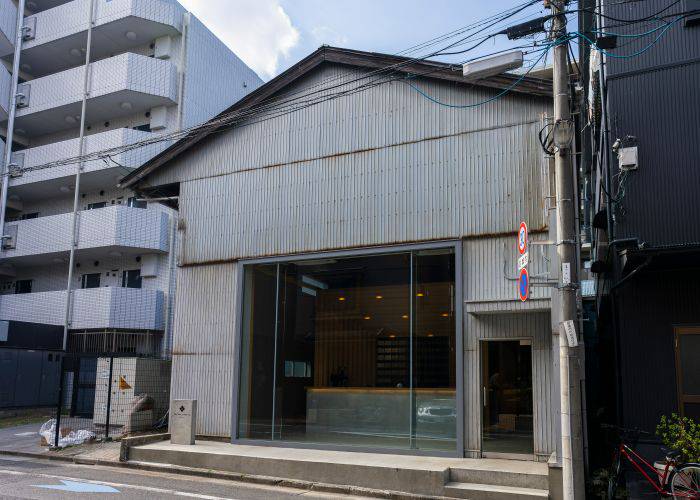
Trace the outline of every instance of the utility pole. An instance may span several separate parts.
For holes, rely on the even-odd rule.
[[[553,60],[554,134],[556,146],[555,159],[557,225],[556,239],[558,260],[561,269],[559,284],[560,310],[552,312],[559,315],[560,401],[562,450],[560,459],[563,472],[563,498],[568,499],[585,499],[583,456],[580,379],[579,374],[578,338],[576,333],[578,273],[576,212],[577,204],[571,150],[574,129],[571,117],[569,94],[569,71],[567,57],[567,42],[561,43],[566,37],[565,0],[545,0],[545,7],[550,6],[552,14]]]

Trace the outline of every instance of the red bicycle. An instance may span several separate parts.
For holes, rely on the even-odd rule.
[[[678,461],[680,453],[676,452],[667,452],[664,469],[659,469],[635,451],[633,447],[621,440],[616,452],[608,484],[608,500],[615,499],[623,458],[627,461],[639,472],[661,497],[671,497],[675,499],[691,499],[700,500],[700,463],[682,463]],[[628,429],[618,428],[622,435],[633,435],[635,443],[640,434],[650,434],[637,429],[632,430]]]

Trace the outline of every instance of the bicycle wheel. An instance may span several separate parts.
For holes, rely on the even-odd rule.
[[[672,495],[674,499],[689,499],[700,500],[700,464],[682,464],[677,467],[669,480]]]
[[[615,454],[614,462],[610,470],[608,482],[607,499],[612,500],[616,498],[616,494],[618,483],[621,467],[621,457],[619,452]]]

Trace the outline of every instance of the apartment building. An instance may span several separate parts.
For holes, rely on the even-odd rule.
[[[60,349],[66,315],[68,267],[72,231],[77,162],[55,165],[57,161],[108,149],[115,154],[83,163],[80,179],[78,229],[72,282],[73,296],[69,314],[69,351],[120,351],[158,354],[168,350],[175,268],[175,213],[165,205],[139,200],[133,193],[115,188],[118,179],[171,144],[165,140],[130,150],[119,147],[157,138],[204,122],[261,84],[260,79],[198,20],[174,0],[31,0],[25,4],[17,90],[18,96],[12,145],[4,243],[0,257],[0,319],[3,324],[0,347]],[[7,135],[18,6],[17,0],[0,0],[0,138],[7,142]],[[84,81],[86,70],[85,128],[82,149],[80,136]]]

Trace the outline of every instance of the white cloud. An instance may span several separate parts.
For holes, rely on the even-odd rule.
[[[340,34],[328,26],[316,26],[310,31],[319,44],[328,44],[334,46],[346,46],[349,40],[348,37]]]
[[[289,17],[277,0],[180,0],[184,7],[190,11],[198,18],[218,37],[248,65],[264,79],[272,78],[277,72],[280,57],[288,55],[290,50],[298,44],[300,36],[298,29],[294,27]]]

